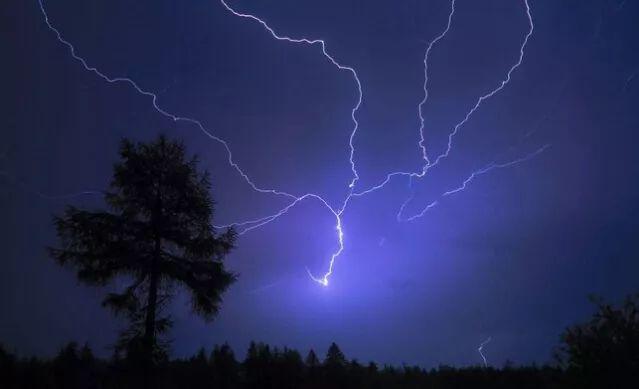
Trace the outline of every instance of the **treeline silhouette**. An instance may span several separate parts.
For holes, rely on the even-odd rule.
[[[593,299],[598,308],[589,321],[567,328],[562,335],[560,345],[556,350],[556,364],[552,366],[513,366],[508,364],[502,368],[476,367],[457,368],[446,366],[428,370],[415,366],[380,366],[373,362],[363,364],[355,360],[349,360],[335,343],[331,344],[324,358],[320,359],[312,349],[304,357],[296,350],[252,342],[243,361],[239,362],[229,344],[217,346],[208,354],[203,348],[195,356],[185,359],[170,359],[167,353],[160,353],[150,365],[146,354],[115,347],[113,357],[106,359],[96,358],[87,344],[80,348],[76,343],[68,343],[53,359],[31,358],[18,358],[0,345],[0,388],[14,389],[29,388],[91,389],[164,388],[297,388],[306,389],[335,388],[427,388],[438,389],[459,388],[490,389],[511,388],[637,388],[639,383],[639,295],[628,296],[622,304],[615,306]]]
[[[217,346],[209,353],[202,349],[192,358],[167,360],[158,363],[148,375],[136,362],[115,356],[107,360],[96,358],[88,346],[79,347],[74,343],[70,343],[61,350],[55,358],[48,360],[35,358],[19,359],[0,348],[0,387],[9,389],[18,388],[61,388],[68,389],[115,388],[119,389],[144,387],[169,388],[269,388],[277,389],[296,388],[481,388],[557,388],[566,387],[566,372],[556,367],[505,367],[501,369],[473,367],[457,368],[442,366],[437,369],[427,370],[414,366],[379,366],[375,363],[361,364],[355,360],[347,360],[336,344],[331,345],[325,358],[321,361],[311,349],[305,358],[295,349],[271,347],[261,343],[251,343],[245,359],[239,362],[228,345]]]

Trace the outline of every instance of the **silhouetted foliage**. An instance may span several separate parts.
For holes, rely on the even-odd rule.
[[[347,361],[345,356],[336,343],[333,342],[329,347],[323,364],[324,370],[324,379],[330,387],[347,387],[346,372]]]
[[[638,339],[639,327],[638,296],[634,296],[618,308],[598,302],[599,310],[589,322],[569,328],[563,335],[560,351],[562,366],[557,367],[517,366],[507,361],[502,369],[476,367],[458,368],[444,366],[428,371],[416,366],[384,366],[380,368],[373,362],[364,365],[355,360],[349,361],[335,342],[330,345],[323,363],[311,349],[304,361],[297,350],[274,347],[261,343],[251,342],[243,362],[239,363],[229,345],[216,346],[208,358],[204,348],[190,359],[167,360],[157,372],[156,388],[285,388],[313,389],[334,388],[362,388],[371,389],[404,388],[456,389],[461,388],[484,389],[636,388],[637,384]],[[119,359],[117,354],[109,361],[97,360],[87,345],[79,349],[75,343],[69,343],[52,361],[41,361],[36,359],[20,360],[0,347],[0,387],[13,388],[136,388],[145,383],[140,381],[132,361]]]
[[[315,353],[314,350],[311,349],[307,355],[306,359],[305,360],[306,365],[312,368],[319,366],[320,362]]]
[[[210,357],[210,364],[214,377],[215,387],[228,388],[236,388],[239,382],[239,378],[240,366],[236,359],[233,351],[229,345],[225,343],[221,346],[215,346]]]
[[[197,158],[187,159],[183,144],[161,137],[148,144],[123,141],[120,150],[121,160],[114,166],[114,175],[104,199],[109,209],[105,211],[88,211],[69,206],[62,216],[55,216],[54,221],[61,244],[61,248],[50,248],[51,255],[62,265],[76,268],[78,279],[90,285],[104,285],[118,276],[130,279],[130,285],[121,292],[108,294],[102,304],[128,317],[130,325],[121,335],[119,346],[127,351],[128,358],[146,363],[150,360],[159,363],[167,358],[157,338],[171,327],[170,316],[163,311],[178,285],[190,292],[193,311],[207,319],[212,319],[220,308],[223,293],[235,279],[234,275],[226,271],[223,264],[224,257],[233,248],[235,233],[231,230],[216,236],[211,223],[213,209],[208,174],[197,172]],[[70,359],[73,351],[69,349],[65,355]]]
[[[327,352],[326,358],[324,362],[326,366],[333,367],[342,367],[346,365],[346,359],[344,355],[337,345],[334,341],[330,346]]]
[[[337,356],[338,364],[333,360],[321,362],[314,358],[306,358],[310,363],[304,363],[298,351],[287,348],[272,347],[265,344],[252,342],[243,363],[238,363],[231,348],[226,344],[215,347],[208,358],[205,350],[201,349],[192,358],[168,360],[154,372],[157,378],[153,386],[158,389],[181,388],[250,388],[293,389],[356,388],[368,389],[417,388],[450,389],[454,388],[491,389],[515,388],[519,389],[562,388],[564,372],[557,368],[545,367],[526,367],[499,369],[474,367],[458,369],[444,366],[428,372],[418,367],[404,366],[400,368],[389,366],[380,369],[372,362],[365,366],[354,360],[348,362],[336,344],[331,345],[331,356]],[[78,348],[76,344],[70,343],[52,360],[19,360],[5,352],[0,354],[1,388],[6,389],[31,388],[35,389],[44,388],[60,389],[75,388],[126,389],[143,387],[147,382],[141,381],[136,371],[137,365],[127,359],[121,359],[116,355],[109,361],[94,358],[88,347]],[[5,365],[7,356],[12,362]]]
[[[15,356],[10,353],[6,351],[2,345],[0,345],[0,382],[11,382],[15,380],[15,368],[16,360]]]
[[[629,297],[618,308],[592,297],[593,302],[597,305],[598,310],[588,322],[568,328],[561,337],[563,343],[558,352],[558,358],[571,373],[576,386],[585,387],[631,387],[636,388],[639,384],[639,295]]]

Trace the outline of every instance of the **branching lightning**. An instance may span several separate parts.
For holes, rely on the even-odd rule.
[[[452,149],[453,138],[456,136],[459,130],[470,118],[473,113],[481,106],[482,102],[493,96],[503,89],[510,82],[512,74],[523,62],[525,48],[529,39],[532,35],[534,30],[534,25],[528,2],[528,0],[524,0],[529,25],[529,29],[520,48],[518,61],[513,65],[511,67],[507,73],[506,78],[502,80],[499,86],[488,93],[480,97],[470,111],[468,111],[463,120],[454,126],[453,131],[449,134],[447,147],[445,152],[439,155],[431,167],[436,165],[444,158],[448,157]]]
[[[424,72],[425,76],[424,89],[424,97],[418,106],[418,114],[420,121],[420,126],[419,130],[420,138],[419,146],[422,152],[423,159],[426,163],[421,172],[395,172],[389,173],[381,183],[361,192],[355,193],[355,196],[362,196],[382,188],[394,177],[399,176],[407,176],[411,178],[422,178],[426,175],[427,171],[440,163],[443,159],[448,157],[453,148],[453,141],[462,126],[467,123],[475,111],[479,109],[483,102],[500,92],[510,82],[513,72],[522,64],[526,47],[531,36],[534,30],[534,25],[528,0],[524,0],[529,27],[527,34],[526,34],[520,47],[518,60],[512,65],[506,75],[505,79],[501,81],[500,85],[487,93],[479,97],[474,105],[465,115],[462,121],[458,122],[448,136],[448,140],[446,150],[441,154],[436,157],[434,162],[430,163],[424,143],[425,141],[424,131],[425,121],[422,110],[429,96],[428,87],[428,60],[430,52],[435,44],[446,36],[451,27],[452,21],[455,11],[455,0],[451,0],[451,10],[448,17],[448,23],[444,31],[433,40],[428,46],[424,59]],[[405,207],[406,203],[404,203],[401,208]]]
[[[408,202],[405,202],[398,213],[398,221],[412,221],[422,217],[428,211],[440,203],[441,199],[465,190],[470,183],[478,177],[495,169],[507,168],[527,161],[537,156],[546,150],[550,145],[546,144],[535,151],[523,157],[506,162],[501,163],[493,162],[473,172],[463,181],[461,185],[445,192],[440,195],[440,199],[434,201],[429,204],[418,213],[410,217],[406,218],[402,217],[403,210]]]
[[[319,39],[295,38],[279,34],[262,19],[252,14],[240,12],[228,4],[226,0],[220,0],[222,7],[234,16],[257,22],[276,40],[289,43],[320,47],[323,56],[340,71],[345,71],[351,74],[356,85],[357,97],[351,111],[352,128],[348,139],[349,161],[352,177],[348,184],[349,192],[339,208],[335,208],[319,195],[312,193],[297,195],[274,188],[265,188],[256,184],[234,159],[231,148],[227,141],[217,136],[199,120],[173,113],[161,107],[158,101],[158,94],[143,88],[129,77],[110,77],[96,67],[89,65],[87,60],[78,54],[76,49],[51,22],[45,8],[43,0],[37,0],[46,25],[55,35],[58,41],[69,50],[71,57],[80,63],[85,70],[94,74],[109,84],[123,84],[129,86],[140,95],[150,98],[153,108],[161,115],[176,122],[184,122],[195,126],[205,135],[223,146],[227,154],[227,162],[255,192],[286,197],[291,200],[285,207],[270,215],[256,219],[216,226],[216,228],[224,228],[235,227],[241,236],[272,222],[286,214],[299,203],[306,200],[316,200],[335,217],[338,248],[330,257],[327,271],[320,277],[315,276],[306,268],[310,278],[324,286],[328,285],[330,277],[333,273],[336,260],[344,251],[344,234],[342,217],[351,199],[364,196],[382,188],[395,177],[423,178],[430,169],[434,167],[451,153],[454,139],[460,129],[470,118],[483,102],[499,92],[510,82],[512,74],[522,63],[526,46],[534,28],[528,0],[523,0],[530,27],[520,48],[518,61],[511,67],[499,86],[479,98],[461,122],[455,125],[448,137],[447,149],[431,163],[426,150],[425,123],[423,108],[429,98],[428,83],[428,60],[433,47],[444,38],[450,30],[455,12],[455,0],[451,0],[451,8],[445,29],[431,41],[426,49],[424,57],[424,96],[418,105],[418,114],[420,122],[418,146],[424,163],[419,172],[393,172],[388,174],[382,182],[370,188],[355,192],[355,187],[359,178],[355,158],[355,138],[359,128],[357,114],[363,102],[362,85],[355,67],[344,65],[328,52],[325,40]],[[406,218],[402,218],[402,213],[412,196],[401,205],[397,217],[399,221],[410,221],[421,217],[430,209],[439,204],[442,198],[464,190],[476,178],[495,169],[509,167],[527,161],[545,150],[547,145],[533,153],[518,159],[503,163],[492,163],[474,172],[458,187],[443,193],[440,198],[428,205],[419,214]],[[483,357],[482,347],[489,342],[490,338],[477,349]],[[81,194],[96,194],[101,192],[86,191]]]

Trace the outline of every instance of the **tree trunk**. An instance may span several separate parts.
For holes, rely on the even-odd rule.
[[[155,195],[155,204],[151,221],[154,232],[154,248],[151,265],[148,298],[145,322],[145,327],[144,340],[147,356],[147,361],[151,363],[156,340],[156,314],[157,308],[158,286],[159,271],[158,270],[159,262],[161,259],[161,240],[160,225],[162,210],[162,197],[161,193],[162,181],[160,175]]]
[[[158,273],[157,269],[158,265],[160,248],[160,240],[158,236],[155,243],[155,252],[152,261],[148,297],[145,321],[145,326],[144,339],[148,359],[152,357],[152,352],[155,345],[156,321],[157,300],[158,282]]]

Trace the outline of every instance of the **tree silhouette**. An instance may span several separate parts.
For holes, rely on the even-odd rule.
[[[103,303],[118,313],[124,313],[130,321],[130,327],[121,334],[121,343],[128,351],[139,350],[147,361],[156,355],[158,348],[157,337],[170,327],[170,315],[160,316],[166,303],[170,300],[177,286],[183,286],[190,293],[193,311],[207,319],[212,319],[219,311],[223,293],[236,279],[235,275],[225,270],[223,260],[234,246],[235,234],[231,228],[219,236],[214,233],[211,221],[213,210],[208,174],[198,172],[196,156],[187,161],[184,144],[160,136],[156,141],[146,144],[123,140],[120,149],[121,160],[114,165],[114,173],[109,189],[103,196],[109,211],[88,211],[69,206],[62,216],[54,216],[54,222],[61,244],[61,248],[50,248],[50,254],[61,264],[76,268],[78,280],[91,285],[104,285],[117,277],[129,279],[130,284],[123,292],[108,294]]]
[[[320,363],[317,356],[312,348],[310,350],[305,360],[305,364],[310,368],[316,368]]]
[[[213,387],[232,388],[237,387],[237,378],[239,369],[239,365],[236,359],[233,351],[229,345],[226,343],[221,346],[215,346],[211,354],[209,361],[210,361],[210,365],[214,373],[214,382],[217,384]]]
[[[323,362],[323,376],[326,381],[325,384],[329,387],[340,388],[345,387],[346,377],[345,375],[346,371],[347,361],[344,354],[334,341],[329,347],[325,358]]]
[[[193,357],[170,359],[153,373],[156,383],[146,386],[159,389],[180,388],[199,389],[212,388],[235,389],[342,389],[370,389],[417,388],[458,389],[462,388],[485,389],[568,389],[589,387],[582,385],[572,385],[566,379],[566,371],[555,367],[517,366],[484,369],[474,366],[458,368],[443,365],[438,368],[427,371],[416,366],[404,365],[396,367],[386,365],[379,369],[373,361],[366,366],[354,360],[336,369],[324,364],[312,369],[303,363],[299,352],[293,349],[252,342],[245,360],[241,363],[236,360],[230,347],[226,344],[214,347],[208,360],[206,350],[200,349]],[[79,349],[76,343],[68,343],[54,359],[18,358],[3,351],[0,344],[0,388],[95,389],[123,389],[144,387],[144,382],[140,382],[135,369],[129,369],[129,359],[122,359],[116,354],[109,360],[94,357],[87,345]],[[608,381],[596,388],[636,387],[636,381],[628,381],[625,386],[613,381]]]
[[[634,380],[635,385],[639,376],[639,295],[627,297],[624,303],[619,307],[614,307],[594,298],[591,299],[598,305],[598,310],[588,322],[568,328],[562,336],[563,345],[559,348],[558,358],[570,370],[574,372],[582,387],[627,387],[622,384]]]
[[[344,354],[339,348],[336,343],[333,342],[329,347],[324,363],[327,366],[332,367],[336,367],[345,366],[347,362]]]

